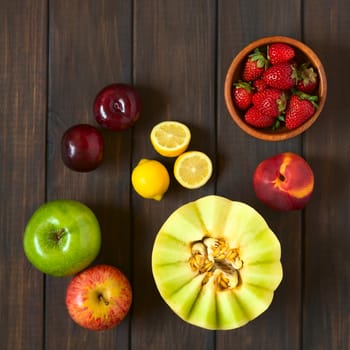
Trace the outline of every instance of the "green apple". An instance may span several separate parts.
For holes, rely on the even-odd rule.
[[[98,221],[92,210],[82,203],[74,200],[54,200],[41,205],[33,214],[29,220],[25,228],[23,240],[24,251],[26,256],[33,266],[42,272],[54,276],[66,276],[75,274],[85,268],[94,261],[100,251],[101,243],[101,233]]]

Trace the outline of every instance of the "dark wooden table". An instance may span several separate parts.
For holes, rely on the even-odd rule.
[[[350,58],[350,5],[348,1],[301,0],[241,1],[217,0],[102,0],[52,0],[0,0],[0,128],[1,136],[0,181],[1,199],[0,222],[0,348],[8,350],[100,349],[201,350],[227,349],[290,350],[350,350],[350,212],[350,137],[350,100],[349,96]],[[231,331],[207,331],[184,323],[164,304],[155,287],[151,272],[151,251],[156,232],[171,212],[185,202],[213,193],[249,203],[262,213],[281,241],[284,278],[268,311],[243,328]],[[285,35],[300,39],[312,47],[324,63],[328,80],[328,99],[321,117],[307,133],[287,141],[271,143],[258,140],[243,133],[231,120],[224,104],[223,89],[225,74],[231,59],[247,43],[266,35]],[[65,290],[70,278],[54,278],[45,276],[30,265],[24,256],[22,242],[24,226],[34,210],[45,201],[63,198],[80,200],[92,208],[100,221],[103,233],[103,247],[97,262],[109,263],[121,268],[131,280],[134,293],[132,309],[120,326],[110,331],[96,332],[87,331],[75,325],[68,316],[64,303]],[[172,179],[171,188],[161,202],[145,200],[136,195],[130,184],[130,171],[142,157],[160,159],[153,150],[148,139],[151,126],[165,119],[177,119],[189,125],[193,135],[191,148],[205,151],[214,161],[215,175],[205,187],[193,191],[182,189]],[[140,90],[144,108],[139,121],[133,129],[121,133],[103,132],[106,148],[105,161],[99,169],[87,174],[72,172],[64,166],[60,156],[60,137],[70,125],[83,122],[95,125],[91,105],[97,90],[112,82],[132,83]],[[315,191],[306,209],[298,212],[279,213],[265,207],[255,197],[251,181],[254,168],[262,159],[284,151],[298,152],[307,159],[315,172]],[[171,169],[171,161],[164,161]]]

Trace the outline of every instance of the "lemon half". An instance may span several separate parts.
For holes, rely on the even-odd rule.
[[[184,187],[190,189],[195,189],[200,187],[206,184],[210,178],[212,174],[213,169],[211,160],[205,153],[198,151],[189,151],[180,155],[176,160],[174,164],[174,176],[179,183]]]
[[[184,124],[180,122],[176,121],[163,121],[154,126],[150,134],[151,143],[156,152],[163,156],[168,157],[176,157],[183,153],[188,147],[191,139],[191,134],[189,128]]]

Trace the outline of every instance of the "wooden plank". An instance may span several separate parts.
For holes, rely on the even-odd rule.
[[[0,147],[1,151],[0,168],[0,225],[1,239],[0,252],[1,348],[8,349],[200,349],[246,349],[321,350],[350,348],[348,288],[349,273],[348,238],[350,189],[348,180],[350,155],[347,86],[349,49],[347,35],[349,28],[348,3],[344,0],[329,4],[326,0],[282,1],[183,0],[95,1],[56,1],[0,0],[0,92]],[[181,204],[212,193],[247,202],[260,211],[281,240],[284,279],[269,310],[245,327],[229,332],[212,332],[190,326],[175,316],[162,300],[153,283],[150,258],[155,234],[169,214]],[[224,105],[223,90],[225,74],[230,61],[240,48],[258,37],[281,34],[303,39],[321,56],[328,76],[328,102],[319,120],[304,136],[288,141],[273,143],[259,141],[243,134],[232,122]],[[129,317],[116,329],[97,333],[83,330],[70,320],[64,305],[65,288],[71,278],[47,278],[30,265],[23,253],[22,242],[23,228],[32,213],[45,199],[72,198],[88,204],[97,214],[103,230],[103,248],[96,262],[110,263],[121,268],[131,279],[134,289],[134,303]],[[130,187],[130,171],[140,158],[151,157],[163,161],[171,173],[173,161],[157,155],[150,145],[148,136],[152,126],[163,119],[180,119],[190,126],[193,136],[191,148],[206,151],[214,161],[215,174],[209,184],[199,190],[191,191],[183,189],[172,180],[170,189],[161,202],[143,200]],[[76,123],[85,122],[95,125],[91,105],[96,92],[105,85],[114,81],[134,82],[141,93],[144,106],[141,118],[134,129],[121,133],[103,132],[106,146],[105,163],[97,170],[88,174],[75,173],[64,167],[60,157],[60,139],[65,129]],[[253,192],[251,178],[256,165],[264,158],[286,150],[304,154],[314,170],[316,178],[315,192],[305,212],[278,213],[268,209],[258,202]]]
[[[226,72],[233,57],[247,44],[259,38],[272,35],[285,35],[299,39],[301,34],[300,1],[272,1],[268,2],[240,1],[218,1],[218,84],[217,88],[218,104],[218,118],[217,122],[218,138],[217,149],[218,155],[217,168],[218,174],[217,193],[250,204],[261,213],[280,240],[282,248],[282,263],[284,271],[284,278],[276,293],[272,304],[268,310],[258,318],[243,327],[230,332],[217,332],[217,349],[227,349],[231,348],[246,349],[288,349],[293,350],[299,348],[300,342],[301,294],[301,254],[302,216],[301,212],[279,213],[267,208],[258,201],[254,193],[252,185],[252,177],[256,166],[264,159],[284,151],[301,152],[301,137],[281,142],[269,142],[258,140],[244,133],[233,123],[224,104],[223,89]]]
[[[216,11],[214,1],[171,1],[144,0],[135,2],[134,17],[134,77],[136,85],[141,89],[144,106],[143,113],[134,131],[133,166],[142,158],[158,159],[166,165],[171,174],[174,160],[161,157],[154,152],[149,141],[149,134],[153,125],[164,120],[178,120],[187,124],[193,133],[190,149],[197,149],[207,153],[215,162],[215,19]],[[132,349],[180,349],[214,349],[214,332],[194,327],[184,322],[171,311],[162,300],[154,284],[151,269],[151,253],[155,236],[161,225],[172,211],[182,204],[214,191],[214,179],[203,188],[196,190],[187,190],[180,187],[171,176],[171,187],[160,202],[143,199],[133,192],[132,201],[133,218],[134,268],[133,272],[135,291],[135,300],[132,327]]]
[[[101,225],[103,238],[102,250],[97,262],[111,264],[120,268],[129,276],[130,272],[130,226],[129,203],[130,183],[129,179],[131,136],[131,130],[120,133],[104,131],[105,153],[103,164],[91,173],[79,173],[70,170],[63,165],[60,154],[60,142],[63,132],[72,125],[83,122],[97,126],[92,111],[93,100],[99,90],[106,85],[115,82],[131,82],[131,42],[132,38],[131,13],[131,2],[119,1],[68,1],[51,2],[50,11],[50,50],[49,109],[48,132],[50,142],[48,154],[48,199],[68,198],[79,200],[88,205],[96,214]],[[46,345],[47,349],[109,349],[116,348],[127,349],[129,341],[129,323],[127,318],[118,328],[104,332],[95,332],[87,331],[74,324],[67,314],[64,303],[66,285],[70,279],[48,278],[46,286]]]
[[[348,133],[350,129],[348,87],[347,77],[350,75],[349,56],[350,49],[348,35],[350,24],[349,15],[349,2],[343,0],[330,4],[326,1],[319,2],[308,0],[304,2],[304,40],[317,52],[325,67],[328,83],[328,96],[325,108],[317,121],[305,136],[305,153],[315,173],[315,190],[311,201],[307,208],[305,218],[305,287],[303,333],[303,348],[309,350],[350,349],[349,329],[350,325],[349,315],[350,311],[349,295],[350,265],[349,247],[350,243],[349,233],[350,221],[349,213],[350,203],[350,143]]]
[[[46,88],[46,10],[46,1],[28,1],[16,0],[10,2],[0,1],[0,21],[1,25],[0,38],[0,108],[1,112],[0,125],[1,134],[0,145],[1,152],[0,167],[0,191],[1,195],[0,216],[1,243],[0,248],[0,287],[1,313],[0,318],[1,340],[1,349],[41,349],[43,345],[43,276],[31,266],[24,256],[22,242],[24,227],[31,214],[45,198]]]

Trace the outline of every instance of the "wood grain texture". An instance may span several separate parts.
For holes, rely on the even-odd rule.
[[[132,349],[212,349],[214,345],[214,333],[187,325],[171,311],[162,300],[154,285],[151,269],[151,255],[154,238],[161,225],[170,213],[185,202],[198,198],[202,195],[211,193],[214,189],[214,179],[204,188],[193,191],[181,189],[172,175],[173,159],[167,159],[156,154],[149,141],[149,134],[153,125],[165,119],[183,121],[190,127],[193,137],[189,148],[202,150],[215,160],[215,27],[215,4],[211,1],[175,1],[145,0],[135,2],[134,17],[135,38],[134,49],[134,75],[135,83],[141,91],[145,104],[143,114],[134,131],[133,156],[133,167],[142,158],[151,158],[160,160],[167,166],[171,177],[171,185],[162,202],[145,201],[133,193],[134,233],[134,285],[135,295],[132,328]]]
[[[217,183],[217,193],[250,204],[261,213],[280,240],[282,248],[282,262],[284,273],[284,278],[269,309],[257,319],[246,326],[231,332],[218,332],[217,339],[217,349],[233,348],[239,344],[239,349],[298,349],[300,344],[301,297],[302,241],[302,216],[300,212],[282,213],[277,213],[265,207],[257,200],[252,187],[252,179],[255,168],[263,159],[285,151],[300,153],[302,149],[301,136],[286,141],[272,142],[261,141],[243,133],[234,123],[229,115],[225,105],[221,89],[224,85],[226,72],[234,56],[249,43],[264,36],[275,35],[283,35],[300,39],[301,20],[300,15],[300,3],[295,1],[277,1],[263,2],[243,1],[239,2],[225,1],[219,1],[218,34],[219,41],[218,50],[219,73],[218,90],[218,125],[217,170],[219,175]],[[252,10],[255,5],[256,9]]]
[[[348,2],[339,0],[330,6],[327,1],[316,2],[308,0],[304,3],[305,33],[305,42],[312,45],[323,61],[327,75],[329,92],[326,106],[318,121],[305,137],[305,152],[316,174],[315,182],[316,186],[313,198],[306,211],[305,218],[306,231],[305,238],[305,285],[303,333],[303,348],[312,350],[350,349],[349,325],[350,304],[348,299],[350,274],[349,236],[350,218],[349,214],[350,202],[350,146],[348,134],[350,129],[350,121],[348,115],[350,102],[347,94],[349,90],[347,79],[350,75],[349,61],[350,55],[348,36],[350,20],[347,14]]]
[[[50,3],[50,55],[48,136],[49,141],[47,192],[48,199],[66,198],[79,200],[88,205],[96,214],[101,226],[102,234],[102,250],[96,262],[107,263],[117,266],[127,275],[131,273],[130,222],[130,186],[129,175],[131,151],[131,132],[117,133],[102,131],[105,145],[104,163],[95,171],[88,173],[75,172],[65,167],[61,159],[60,148],[61,136],[67,128],[75,124],[86,123],[97,126],[92,110],[93,101],[98,91],[108,84],[115,82],[131,82],[131,61],[132,15],[130,2],[102,1],[61,1]],[[128,319],[115,330],[110,332],[86,332],[72,322],[67,313],[64,302],[66,286],[70,279],[46,278],[46,346],[50,349],[96,349],[129,348]]]
[[[45,199],[45,151],[46,99],[46,68],[47,64],[46,47],[46,1],[12,1],[7,3],[3,1],[0,4],[0,21],[1,25],[0,44],[0,126],[1,130],[0,145],[1,152],[0,165],[0,191],[1,195],[0,214],[0,230],[1,234],[0,255],[0,290],[1,310],[0,315],[1,347],[5,349],[40,349],[43,344],[43,309],[43,276],[32,268],[23,255],[22,240],[25,223],[37,205]],[[36,42],[31,42],[34,36]]]
[[[58,1],[0,0],[0,194],[0,321],[1,349],[28,350],[82,349],[177,350],[181,349],[214,350],[236,349],[245,350],[343,350],[350,348],[348,295],[350,275],[349,244],[350,158],[348,85],[350,50],[348,39],[350,32],[349,3],[344,0],[333,2],[309,0],[264,1],[206,0],[103,0],[99,1],[67,0]],[[170,213],[184,203],[214,193],[250,204],[262,214],[281,241],[284,277],[271,306],[264,314],[244,327],[231,331],[209,331],[186,324],[173,313],[161,298],[154,284],[151,268],[151,255],[155,235]],[[271,35],[286,35],[303,41],[315,50],[324,64],[328,80],[328,100],[320,117],[307,133],[287,141],[265,142],[244,134],[232,121],[225,106],[223,90],[226,71],[232,58],[246,44],[258,38]],[[103,247],[95,263],[108,263],[121,268],[130,279],[134,293],[133,306],[128,316],[117,328],[102,332],[87,331],[74,324],[69,317],[64,304],[65,291],[70,278],[56,278],[44,276],[30,265],[23,253],[22,240],[25,224],[34,210],[45,201],[60,198],[77,199],[88,205],[96,214],[102,227]],[[73,124],[86,123],[97,126],[92,113],[93,98],[101,88],[112,82],[133,83],[141,93],[143,107],[140,119],[133,129],[119,133],[104,131],[105,158],[101,167],[90,173],[77,173],[63,166],[60,153],[60,142],[63,132]],[[257,200],[251,182],[254,169],[261,160],[286,150],[302,154],[314,169],[316,189],[305,211],[281,213],[270,210]],[[205,187],[192,191],[181,188],[172,175],[173,160],[157,155],[150,144],[149,134],[154,124],[167,119],[183,120],[193,132],[190,148],[204,151],[213,159],[214,175]],[[158,159],[166,165],[171,176],[171,186],[162,201],[144,200],[133,191],[130,182],[131,171],[141,158]]]

